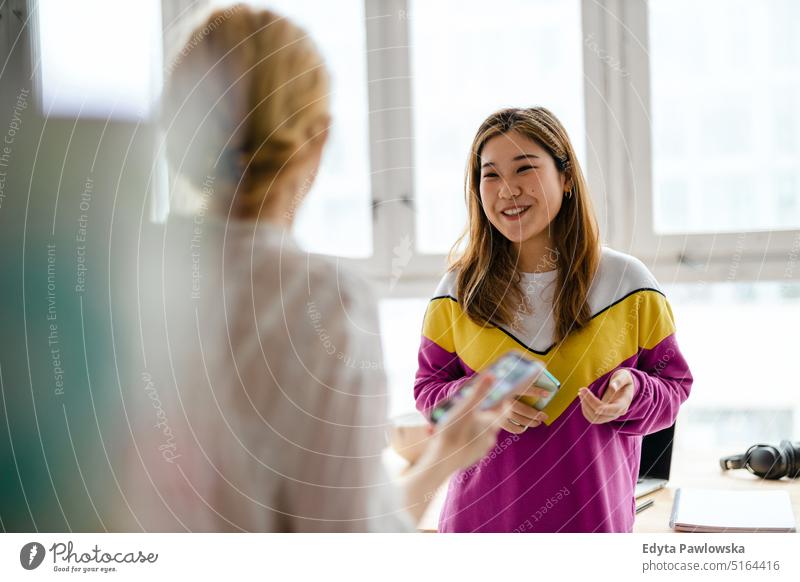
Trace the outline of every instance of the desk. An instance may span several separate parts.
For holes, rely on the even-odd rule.
[[[653,505],[635,516],[634,533],[684,533],[672,530],[669,525],[675,490],[679,487],[690,487],[733,490],[752,489],[783,489],[789,492],[795,516],[798,531],[800,531],[800,480],[789,481],[785,479],[777,481],[762,480],[746,471],[724,472],[714,465],[714,458],[706,458],[701,462],[694,462],[691,468],[683,467],[677,480],[664,489],[655,492],[637,500],[637,505],[648,499],[654,499]],[[419,530],[423,532],[436,532],[439,514],[445,498],[446,485],[438,490],[420,523]]]

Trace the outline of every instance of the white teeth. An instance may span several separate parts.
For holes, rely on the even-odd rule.
[[[528,207],[519,207],[517,208],[509,209],[501,212],[505,215],[510,216],[512,216],[517,215],[524,211],[525,209],[526,211]]]

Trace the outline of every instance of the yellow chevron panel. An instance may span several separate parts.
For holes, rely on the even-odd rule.
[[[493,327],[481,327],[464,314],[457,302],[449,298],[434,299],[429,306],[423,328],[423,334],[449,352],[455,352],[467,366],[478,372],[509,350],[527,351],[529,356],[540,359],[562,384],[560,391],[544,410],[548,415],[548,425],[558,418],[576,397],[579,388],[587,385],[616,367],[623,361],[635,354],[640,347],[651,349],[674,332],[674,321],[671,309],[664,296],[654,290],[641,290],[635,292],[593,317],[588,326],[569,335],[561,345],[551,347],[546,353],[540,354],[528,349],[500,329]],[[536,399],[524,398],[530,405],[534,404]]]

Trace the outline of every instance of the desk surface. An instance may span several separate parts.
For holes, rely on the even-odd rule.
[[[762,489],[783,489],[789,492],[795,516],[798,531],[800,531],[800,480],[791,481],[786,479],[775,481],[763,480],[745,471],[723,472],[710,461],[696,464],[691,471],[682,471],[684,476],[676,482],[671,482],[669,486],[637,500],[639,504],[648,499],[653,499],[654,504],[637,515],[634,526],[634,533],[677,533],[669,527],[669,523],[675,491],[678,487],[691,487],[733,490]],[[445,498],[446,486],[442,486],[432,501],[420,523],[419,530],[425,532],[436,532],[438,517]]]

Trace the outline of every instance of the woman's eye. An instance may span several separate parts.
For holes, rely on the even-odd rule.
[[[484,180],[485,179],[488,178],[492,178],[497,177],[497,174],[495,173],[487,173],[483,175]]]
[[[520,173],[531,169],[537,169],[533,166],[527,165],[528,166],[523,166],[518,169],[519,174]]]

